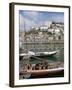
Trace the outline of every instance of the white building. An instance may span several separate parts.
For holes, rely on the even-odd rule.
[[[50,41],[54,40],[53,39],[52,35],[51,37],[48,37],[49,42]]]
[[[58,35],[60,34],[60,30],[58,29],[56,29],[54,30],[55,34],[59,34]]]
[[[48,32],[51,32],[53,35],[54,29],[48,29]]]
[[[44,24],[49,28],[52,23],[52,21],[46,21]]]
[[[35,30],[39,30],[38,26],[37,28],[36,26]]]
[[[45,25],[43,25],[39,28],[42,30],[47,30],[49,28]]]

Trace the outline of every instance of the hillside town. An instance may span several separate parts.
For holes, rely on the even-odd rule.
[[[21,47],[22,43],[51,43],[49,42],[61,43],[59,42],[63,43],[64,39],[64,23],[60,22],[59,23],[57,22],[49,22],[51,21],[47,22],[43,25],[42,25],[39,27],[31,27],[29,31],[28,29],[28,31],[24,29],[24,31],[20,31],[20,35],[19,33],[20,39],[19,37],[20,41],[20,45]]]

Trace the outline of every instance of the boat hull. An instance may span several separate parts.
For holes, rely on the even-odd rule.
[[[31,78],[42,78],[55,77],[63,77],[64,75],[64,70],[60,70],[60,71],[49,72],[45,72],[41,73],[43,72],[37,73],[33,73],[31,74]]]
[[[50,54],[36,54],[36,55],[31,55],[29,56],[31,59],[35,59],[35,57],[48,57],[48,56],[54,56],[57,53],[57,51],[53,53],[50,53]],[[19,56],[20,60],[21,60],[23,57],[26,56],[26,55],[21,55]],[[29,55],[27,54],[27,55]]]
[[[43,57],[54,56],[56,53],[52,54],[44,55],[46,54],[39,55],[35,55],[30,57],[30,58],[34,58],[34,56],[37,57]]]
[[[29,75],[30,73],[30,77],[28,78],[42,78],[55,77],[64,77],[64,68],[59,68],[55,69],[51,69],[41,70],[28,70],[25,72],[22,71],[22,73],[27,74]]]

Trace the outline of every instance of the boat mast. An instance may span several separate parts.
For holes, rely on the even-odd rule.
[[[55,31],[56,27],[55,26],[53,35],[54,41],[54,51],[55,49]]]
[[[36,51],[35,43],[35,29],[33,29],[34,33],[33,38],[34,36],[34,51],[36,55],[36,53],[35,49]]]
[[[42,47],[43,43],[43,39],[42,41],[43,37],[41,37],[41,43],[40,41],[41,45],[41,49],[44,49]],[[41,31],[43,35],[43,31],[41,29]]]
[[[25,48],[27,53],[27,44],[26,33],[25,22],[24,20],[24,39],[25,45],[26,47]]]

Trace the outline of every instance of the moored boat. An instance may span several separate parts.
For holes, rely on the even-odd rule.
[[[20,73],[30,76],[28,77],[26,75],[25,79],[26,77],[29,78],[30,77],[36,77],[37,78],[38,77],[42,77],[46,76],[50,77],[55,76],[59,76],[60,74],[64,74],[64,68],[54,68],[56,69],[51,69],[39,70],[32,70],[20,71],[22,72]]]
[[[31,57],[32,56],[39,56],[37,57],[42,56],[49,56],[54,55],[59,51],[57,50],[58,51],[46,52],[36,52],[36,53],[32,51],[28,51],[28,53],[22,53],[18,56],[22,57],[28,55]]]
[[[20,70],[20,75],[22,75],[24,79],[25,78],[31,78],[29,77],[33,78],[33,77],[35,78],[39,77],[37,78],[41,77],[39,78],[44,77],[42,78],[47,77],[61,76],[60,75],[64,76],[64,70],[63,63],[58,62],[56,63],[52,63],[50,64],[46,61],[42,63],[32,64],[33,65],[29,64],[24,65],[23,69]]]

